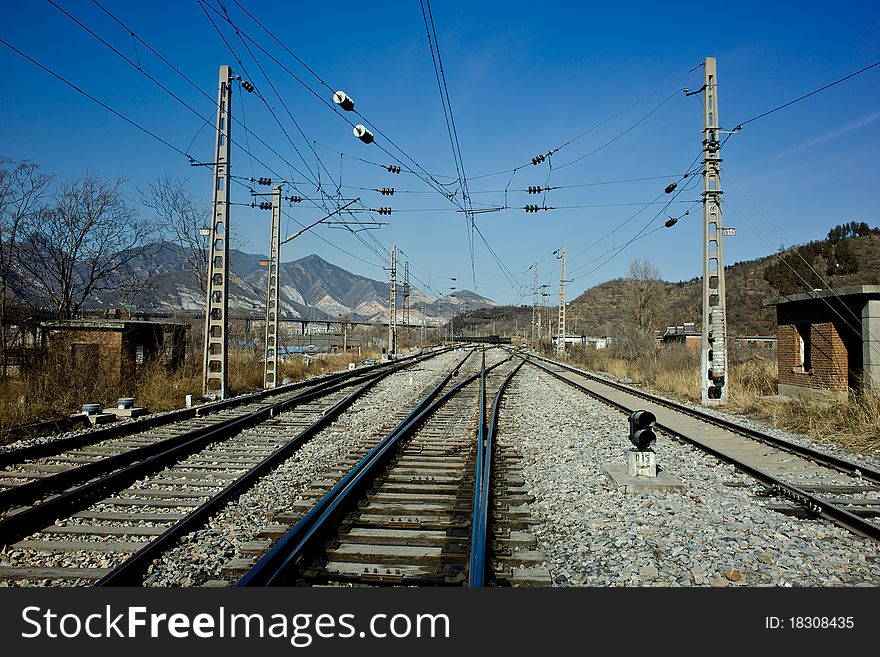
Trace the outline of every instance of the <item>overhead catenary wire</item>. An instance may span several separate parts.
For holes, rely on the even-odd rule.
[[[560,170],[566,168],[587,158],[599,152],[620,139],[643,123],[671,100],[675,97],[679,95],[680,91],[676,90],[650,111],[637,121],[619,133],[611,139],[589,152],[566,163],[558,166]]]
[[[90,100],[167,147],[186,158],[191,164],[196,160],[188,152],[189,148],[183,150],[136,121],[126,116],[16,47],[0,38],[1,43],[17,54],[29,61]],[[56,5],[56,7],[131,65],[136,68],[182,104],[186,106],[204,121],[203,117],[178,96],[174,94],[156,79],[144,71],[141,63],[132,61],[63,9]],[[319,235],[317,237],[332,247],[337,249],[349,256],[372,266],[381,267],[346,250]],[[249,190],[254,191],[249,186],[243,183],[240,176],[234,176],[232,181]],[[261,165],[265,167],[274,175],[281,179],[281,175],[265,163],[260,161]],[[182,73],[166,59],[162,58],[164,62],[174,69],[177,73],[184,77]],[[251,203],[230,202],[230,205],[236,205],[254,207]],[[244,148],[237,144],[235,145],[243,151],[253,157],[248,146]],[[145,44],[149,50],[161,58],[151,46]],[[217,102],[204,94],[215,106]],[[254,134],[249,130],[245,126],[246,134]],[[99,3],[94,3],[106,11]],[[135,37],[133,31],[127,30]],[[302,225],[298,220],[292,219]]]
[[[406,157],[419,169],[426,175],[421,175],[417,171],[413,171],[414,174],[455,204],[459,205],[456,201],[453,194],[427,172],[412,158],[389,138],[358,112],[354,112],[366,122],[370,124],[373,128]],[[268,56],[293,77],[301,84],[305,86],[326,105],[329,105],[328,101],[317,94],[297,76],[267,51],[257,42],[248,36],[233,22],[231,18],[226,12],[226,19],[233,27],[239,36],[249,40],[259,49]],[[290,51],[290,49],[279,40],[261,23],[238,2],[234,3],[239,7],[267,33],[301,64],[306,65],[303,61]],[[371,248],[357,232],[349,226],[343,226],[354,234],[366,247]],[[387,154],[395,160],[399,159],[385,149],[381,144],[377,144],[381,150]],[[381,249],[387,253],[387,249],[379,243],[373,235],[368,235]],[[334,113],[338,114],[351,125],[352,124],[348,119],[337,112],[335,107],[333,107]],[[320,82],[329,90],[333,89],[322,80]],[[320,157],[315,153],[316,158],[320,163]],[[369,208],[363,207],[362,210],[369,211]],[[313,70],[308,70],[318,77]],[[381,256],[375,249],[371,249],[376,253]],[[322,188],[321,193],[326,193]],[[341,186],[341,181],[337,186]]]
[[[736,124],[735,130],[740,130],[743,126],[760,119],[821,92],[880,65],[880,61],[877,61],[824,86],[785,103],[751,118]]]
[[[185,157],[191,162],[195,161],[192,156],[137,122],[129,118],[49,68],[0,37],[0,42],[11,50],[32,63],[65,84],[139,130],[173,150],[179,154]]]
[[[400,161],[401,155],[415,167],[407,171],[418,177],[430,187],[445,197],[455,202],[453,196],[433,175],[428,172],[402,148],[357,110],[353,112],[372,128],[375,132],[400,153],[400,155],[395,155],[378,142],[373,143],[395,161]],[[331,108],[333,112],[354,128],[354,123],[327,100],[316,92],[300,78],[239,27],[239,33],[253,44],[308,90],[325,105]],[[332,88],[298,57],[261,22],[243,7],[240,3],[236,2],[237,5],[265,32],[289,54],[316,76],[327,89],[332,91]]]
[[[322,207],[326,212],[330,211],[326,201],[332,197],[322,187],[320,180],[319,169],[317,173],[313,172],[299,150],[297,149],[289,135],[283,127],[276,114],[263,95],[258,90],[258,96],[268,108],[270,113],[281,128],[288,140],[294,148],[309,171],[315,178],[314,183],[318,192],[322,194],[320,201],[320,206],[313,200],[311,203],[317,207]],[[245,74],[248,75],[241,58],[236,53],[209,14],[207,10],[210,9],[219,15],[216,9],[208,5],[202,0],[198,0],[202,9],[215,29],[221,37],[224,43],[236,59]],[[264,70],[255,57],[245,42],[246,48],[262,73],[285,107],[290,115],[289,110],[280,95],[272,84]],[[376,250],[371,248],[358,233],[359,231],[354,230],[351,226],[344,224],[342,226],[355,236],[366,247],[381,257],[381,255]],[[220,7],[223,8],[225,16],[223,17],[232,27],[235,31],[244,44],[243,34],[238,28],[229,16],[221,2]],[[299,125],[291,115],[291,118],[302,136],[308,143],[308,139],[301,129]],[[318,161],[320,166],[323,166],[317,154],[309,144]],[[355,217],[351,215],[356,223],[362,226],[364,225]],[[302,175],[295,167],[291,167],[296,171]],[[332,178],[328,170],[328,175],[332,182]]]
[[[549,149],[542,157],[533,159],[512,169],[507,169],[491,173],[472,176],[470,180],[474,180],[509,173],[514,173],[544,160],[548,156],[554,154],[563,148],[580,139],[596,129],[616,118],[659,92],[670,85],[677,82],[704,65],[700,63],[629,105],[571,139],[554,148]],[[643,118],[608,143],[582,157],[558,167],[560,169],[588,157],[618,139],[644,121],[680,92],[677,90],[663,101]],[[540,161],[535,163],[535,159]]]
[[[860,328],[854,326],[832,305],[827,297],[816,295],[812,298],[817,298],[823,302],[855,335],[861,335],[861,319],[857,317],[851,309],[847,306],[833,289],[829,287],[832,296],[840,301],[842,307],[847,309],[856,319],[856,323]],[[815,291],[808,281],[784,258],[782,253],[774,255],[784,264],[801,280],[807,293],[815,293]],[[745,223],[765,244],[768,248],[772,248],[763,239],[734,208],[733,209],[728,201],[725,205],[727,209]],[[869,342],[865,342],[875,355],[880,356],[880,348]],[[783,298],[789,298],[789,294],[783,294]]]
[[[196,83],[134,31],[131,27],[124,23],[97,0],[91,1],[103,11],[135,40],[145,46],[148,50],[209,101],[217,109],[217,99],[206,92]],[[258,135],[249,129],[246,123],[233,116],[232,121],[242,127],[246,134],[253,137],[289,167],[295,170],[295,166],[267,142]],[[253,158],[249,145],[244,148],[233,139],[233,144]],[[258,158],[255,158],[257,162],[268,170],[274,173],[270,167]],[[200,130],[206,125],[213,127],[213,122],[207,121]],[[137,67],[141,72],[146,73],[142,69]],[[123,54],[116,52],[125,59]],[[283,177],[275,173],[276,177]]]
[[[300,151],[281,122],[274,110],[260,90],[256,89],[255,91],[258,97],[264,104],[292,147],[304,164],[312,178],[311,182],[319,189],[319,185],[317,175],[313,172]],[[216,23],[208,12],[209,8],[215,11],[213,7],[209,7],[204,0],[197,0],[198,4],[221,39],[238,64],[241,70],[247,78],[252,79],[242,59],[236,52]],[[290,165],[292,170],[304,177],[309,178],[296,168]]]
[[[474,239],[475,221],[474,216],[470,209],[470,199],[462,154],[444,70],[433,17],[430,5],[430,0],[420,0],[420,4],[435,73],[448,134],[453,153],[453,157],[464,204],[467,226],[473,285],[476,289]]]
[[[855,321],[858,326],[862,325],[861,319],[849,306],[845,304],[834,289],[809,262],[803,256],[797,248],[793,248],[792,253],[796,255],[828,290],[841,302],[841,306],[846,309]],[[768,249],[772,248],[754,228],[726,202],[725,204],[735,215],[743,220]],[[784,264],[792,270],[804,284],[806,292],[812,292],[813,288],[786,260],[777,254]],[[758,213],[767,224],[771,226],[784,241],[785,237],[773,223],[756,207]],[[729,172],[727,172],[727,179],[734,187],[754,204],[747,192],[738,186],[730,176]],[[851,329],[858,334],[859,332],[854,327],[844,320]]]
[[[320,180],[320,169],[323,168],[330,180],[335,183],[332,176],[317,154],[311,142],[306,136],[299,123],[295,118],[288,105],[273,83],[271,79],[242,36],[235,23],[233,22],[221,0],[216,0],[223,11],[224,18],[234,31],[265,79],[267,83],[275,94],[291,121],[293,123],[315,157],[319,166],[316,170],[316,183],[318,190],[323,192]],[[304,165],[311,171],[311,169],[298,149],[294,146],[297,153],[303,161]]]

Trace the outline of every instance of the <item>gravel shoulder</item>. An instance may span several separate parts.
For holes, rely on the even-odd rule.
[[[531,505],[539,523],[534,528],[539,548],[545,551],[554,586],[880,586],[880,546],[817,520],[801,520],[768,510],[754,494],[761,487],[727,463],[661,435],[656,448],[659,465],[686,484],[686,492],[628,496],[613,489],[602,469],[607,464],[624,464],[629,443],[626,417],[530,366],[517,375],[505,400],[499,445],[511,445],[523,454],[523,477],[535,502]]]

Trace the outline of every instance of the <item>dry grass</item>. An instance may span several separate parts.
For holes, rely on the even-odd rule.
[[[752,402],[749,414],[782,429],[808,436],[816,441],[833,443],[861,453],[880,454],[880,395],[874,392],[862,392],[852,391],[846,400],[827,399],[823,401],[798,399],[785,402],[766,400]]]
[[[833,443],[861,453],[880,453],[880,397],[877,393],[852,391],[846,400],[828,399],[824,401],[774,399],[778,375],[776,361],[746,349],[734,350],[730,353],[730,395],[725,409],[779,429],[808,436],[815,441]],[[613,347],[600,350],[577,348],[568,351],[567,358],[572,364],[589,370],[604,372],[620,380],[629,380],[645,389],[678,399],[700,402],[699,354],[675,348],[664,348],[655,353],[628,360],[615,353]]]
[[[184,407],[186,395],[192,394],[197,400],[202,396],[202,363],[194,359],[177,372],[168,372],[160,363],[153,363],[139,369],[133,382],[123,386],[103,372],[79,372],[73,369],[66,360],[60,358],[43,364],[20,378],[11,378],[0,383],[0,432],[18,425],[44,420],[57,419],[80,411],[84,403],[94,402],[114,407],[119,397],[135,397],[137,406],[144,406],[154,413]],[[322,354],[311,357],[294,357],[279,366],[279,383],[285,380],[293,382],[335,371],[346,370],[349,364],[363,358],[380,358],[379,353],[370,352],[357,356],[350,354]],[[233,350],[228,357],[229,376],[228,385],[230,394],[238,394],[263,389],[263,364],[260,356],[244,350]]]

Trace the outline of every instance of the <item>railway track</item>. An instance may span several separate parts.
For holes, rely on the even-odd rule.
[[[548,580],[539,573],[543,556],[533,550],[535,539],[522,529],[528,501],[512,462],[493,458],[492,436],[496,427],[503,388],[520,366],[494,349],[482,362],[470,356],[435,387],[338,481],[315,493],[314,504],[236,584],[241,587],[284,585],[339,585],[478,586],[494,582],[517,584]]]
[[[63,448],[39,445],[42,456],[34,456],[33,448],[4,454],[10,471],[24,471],[38,475],[0,491],[3,517],[0,523],[0,542],[7,565],[0,567],[0,582],[139,584],[151,562],[189,531],[207,521],[213,512],[248,488],[346,410],[357,399],[384,378],[434,355],[430,354],[390,365],[333,375],[260,395],[240,405],[225,405],[210,417],[188,417],[171,423],[156,429],[150,421],[148,431],[96,441],[94,433],[84,437],[88,445],[68,449],[79,437],[64,441]],[[126,426],[132,432],[144,424],[132,422]],[[23,453],[27,459],[15,461]]]
[[[880,472],[844,460],[702,412],[619,383],[606,380],[565,364],[530,355],[530,363],[562,381],[627,413],[642,409],[650,411],[658,418],[657,428],[666,434],[687,442],[731,464],[767,485],[762,494],[772,501],[769,505],[773,510],[803,517],[819,517],[844,527],[857,534],[880,541]]]

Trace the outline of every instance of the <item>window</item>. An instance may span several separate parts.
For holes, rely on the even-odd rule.
[[[794,371],[802,373],[809,373],[812,368],[811,357],[810,324],[805,322],[795,324],[798,350],[795,356],[796,360],[795,364]]]

